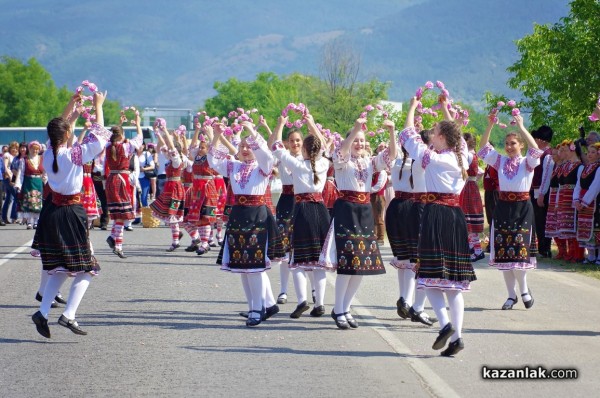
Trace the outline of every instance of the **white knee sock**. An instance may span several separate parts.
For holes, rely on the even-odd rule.
[[[271,283],[266,271],[261,273],[263,281],[264,290],[263,301],[266,308],[270,307],[276,304],[276,301],[273,294]]]
[[[44,290],[42,302],[40,306],[40,311],[45,318],[48,318],[52,302],[59,291],[62,285],[68,277],[66,273],[58,272],[54,274],[49,276]]]
[[[298,304],[307,301],[307,292],[306,294],[307,286],[306,272],[302,269],[298,268],[292,271],[293,280],[294,286],[296,293]]]
[[[426,291],[423,289],[416,289],[415,294],[415,300],[412,306],[413,308],[416,312],[420,312],[424,310],[425,303],[426,297],[427,299]]]
[[[248,280],[247,274],[243,273],[241,273],[241,279],[244,292],[247,300],[248,306],[248,311],[252,310],[252,297]]]
[[[337,274],[336,278],[335,287],[335,297],[334,312],[338,314],[344,314],[344,300],[348,286],[352,275]]]
[[[525,270],[515,270],[517,269],[513,270],[513,271],[516,281],[518,282],[521,293],[526,295],[522,297],[523,301],[527,301],[531,300],[531,296],[529,294],[529,289],[527,283],[526,277],[527,275],[527,271]]]
[[[48,271],[47,271],[42,268],[41,272],[41,276],[40,285],[38,289],[38,294],[39,292],[40,296],[43,296],[45,288],[46,285],[49,278]]]
[[[256,318],[260,318],[260,313],[264,305],[262,297],[264,290],[263,282],[263,278],[260,272],[258,273],[248,273],[248,281],[250,289],[252,300],[252,307],[251,307],[253,311],[259,311],[248,315],[249,317]]]
[[[451,342],[455,341],[462,336],[462,330],[464,315],[464,299],[461,291],[455,291],[448,290],[446,293],[450,310],[450,314],[452,322],[453,327],[455,330],[454,334],[451,337]]]
[[[279,261],[280,281],[280,293],[286,293],[287,295],[287,288],[289,280],[290,271],[288,263],[283,261]]]
[[[409,269],[405,269],[403,276],[404,280],[403,281],[403,288],[404,288],[403,292],[405,300],[410,307],[413,303],[413,297],[415,290],[416,281],[415,277],[415,273]]]
[[[404,269],[397,269],[397,274],[399,293],[399,297],[401,297],[405,298],[404,295]]]
[[[446,303],[445,298],[443,293],[440,289],[434,288],[426,288],[425,290],[427,298],[432,306],[433,309],[440,323],[440,328],[443,328],[449,321],[448,313],[446,307]]]
[[[344,312],[349,312],[352,301],[358,290],[363,276],[361,275],[352,275],[347,287],[346,293],[344,297]]]
[[[515,298],[517,297],[516,288],[516,282],[515,275],[512,270],[505,270],[507,271],[502,271],[502,272],[505,282],[509,298]]]
[[[320,306],[324,304],[324,299],[326,287],[326,271],[322,269],[316,269],[312,271],[314,278],[314,283],[316,300],[315,301],[315,306]]]
[[[86,272],[77,275],[73,282],[69,293],[68,300],[65,310],[62,314],[68,319],[75,319],[75,315],[78,307],[91,281],[92,275]]]

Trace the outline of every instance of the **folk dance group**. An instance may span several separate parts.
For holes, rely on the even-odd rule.
[[[303,139],[300,130],[291,130],[283,142],[283,130],[289,118],[281,116],[273,133],[262,119],[257,127],[247,120],[240,123],[247,136],[225,134],[227,127],[220,123],[197,125],[190,147],[160,123],[155,124],[156,137],[167,162],[165,188],[150,206],[155,215],[171,226],[171,245],[166,251],[173,251],[180,247],[180,222],[193,240],[188,250],[203,254],[210,249],[211,227],[220,219],[227,222],[217,263],[226,271],[240,275],[248,306],[246,326],[255,327],[280,311],[277,304],[286,302],[288,278],[292,275],[298,303],[290,317],[297,318],[310,309],[307,297],[307,275],[311,281],[314,305],[309,315],[316,317],[325,315],[326,272],[336,272],[335,301],[330,315],[340,330],[359,327],[350,309],[363,277],[386,273],[376,236],[370,196],[374,172],[388,170],[395,195],[386,212],[385,225],[394,257],[391,263],[398,275],[399,298],[396,304],[398,316],[429,325],[439,322],[441,328],[432,348],[449,357],[464,349],[462,335],[464,304],[462,293],[477,279],[471,262],[482,258],[479,234],[483,229],[483,211],[480,197],[469,193],[475,186],[478,157],[497,171],[499,195],[490,226],[490,265],[502,270],[509,297],[501,308],[510,309],[518,302],[517,283],[526,309],[535,302],[526,281],[527,271],[536,267],[536,238],[534,212],[529,193],[536,168],[547,154],[540,149],[519,115],[514,117],[518,130],[505,135],[505,156],[497,152],[488,141],[495,120],[492,114],[478,154],[464,141],[459,125],[442,100],[445,119],[424,132],[415,129],[414,116],[420,101],[412,97],[404,129],[398,133],[390,120],[383,122],[390,135],[389,146],[372,156],[365,150],[364,118],[358,118],[345,139],[338,141],[324,137],[310,114],[302,115],[310,134]],[[130,185],[127,178],[129,159],[143,141],[137,118],[138,136],[126,141],[120,127],[104,128],[102,109],[104,96],[96,91],[94,98],[97,120],[77,141],[71,136],[79,113],[76,95],[67,106],[63,115],[48,124],[49,148],[42,161],[49,186],[32,247],[40,253],[45,277],[41,307],[32,317],[38,332],[49,339],[48,313],[66,277],[75,277],[59,324],[78,334],[85,334],[75,319],[76,311],[93,275],[99,271],[88,236],[88,194],[89,163],[103,153],[106,160],[109,210],[114,223],[108,242],[117,256],[124,257],[122,247],[123,223],[133,217]],[[572,205],[583,214],[575,238],[597,249],[597,223],[595,199],[600,189],[600,178],[595,179],[598,155],[591,147],[588,156],[596,166],[578,166],[557,153],[571,151],[571,144],[563,144],[556,153],[556,167],[546,161],[549,200],[546,236],[570,227],[560,208],[566,206],[565,190],[570,189]],[[269,185],[276,169],[284,185],[276,212],[271,203]],[[266,271],[276,265],[280,268],[282,294],[275,298]],[[425,299],[429,300],[437,319],[424,313]],[[270,136],[266,141],[257,130],[265,127]],[[559,235],[570,244],[570,235]]]

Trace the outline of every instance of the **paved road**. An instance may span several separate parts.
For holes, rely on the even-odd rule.
[[[246,308],[239,277],[218,270],[215,251],[201,257],[183,251],[164,253],[171,236],[168,228],[139,229],[125,234],[126,261],[113,256],[105,243],[106,231],[90,231],[103,272],[93,281],[77,313],[80,324],[90,335],[78,336],[56,324],[61,309],[52,309],[50,320],[52,339],[47,340],[38,335],[30,318],[37,308],[34,295],[39,282],[40,262],[28,255],[27,245],[33,234],[20,226],[0,227],[0,397],[80,397],[199,396],[290,397],[305,396],[346,397],[451,396],[476,397],[596,395],[599,370],[600,330],[598,311],[600,300],[600,281],[545,265],[528,276],[537,303],[527,311],[520,302],[513,311],[499,311],[506,294],[501,274],[480,261],[476,266],[479,280],[473,283],[473,290],[465,296],[466,308],[464,333],[465,349],[455,358],[444,358],[430,348],[438,330],[397,318],[395,311],[397,288],[395,272],[390,266],[386,275],[365,278],[353,307],[361,326],[357,330],[339,331],[330,317],[290,319],[289,314],[295,308],[293,288],[290,280],[290,302],[282,307],[282,312],[256,328],[248,329],[237,312]],[[546,368],[577,368],[580,378],[569,381],[492,381],[482,379],[482,366],[517,368],[542,365]],[[333,303],[333,275],[329,277],[326,304],[328,313]],[[269,271],[274,290],[279,290],[278,270]],[[384,247],[383,256],[390,259],[389,247]]]

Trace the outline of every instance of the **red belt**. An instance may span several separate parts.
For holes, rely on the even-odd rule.
[[[257,206],[264,205],[266,204],[266,200],[264,195],[234,195],[235,204],[237,205],[248,206]]]
[[[355,203],[364,204],[370,204],[370,193],[366,192],[349,191],[345,190],[341,190],[339,199]]]
[[[293,185],[282,185],[282,194],[289,195],[294,195],[294,190]]]
[[[513,202],[520,201],[525,201],[530,199],[530,197],[529,192],[506,192],[500,191],[499,194],[499,199],[503,201]]]
[[[404,200],[413,199],[413,194],[409,192],[399,191],[395,191],[395,198]]]
[[[296,203],[305,202],[323,202],[323,198],[322,194],[317,192],[318,193],[300,193],[295,195],[295,199]]]
[[[82,194],[78,193],[71,195],[63,195],[59,193],[55,192],[52,192],[52,203],[56,206],[68,206],[81,203],[81,195]]]
[[[426,204],[431,203],[447,206],[455,207],[459,207],[460,205],[459,195],[448,193],[440,193],[431,192],[427,193],[422,193],[419,197],[419,201],[420,201]]]

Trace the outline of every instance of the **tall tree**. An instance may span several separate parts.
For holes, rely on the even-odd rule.
[[[557,133],[558,138],[575,137],[577,133],[577,126],[584,125],[590,128],[590,123],[587,117],[591,112],[600,92],[600,75],[598,46],[600,42],[600,2],[596,0],[575,0],[570,3],[570,14],[553,25],[534,25],[534,33],[516,42],[521,58],[507,70],[513,74],[509,81],[509,87],[520,90],[525,98],[522,102],[523,109],[531,111],[531,120],[534,126],[545,124],[550,125]]]

